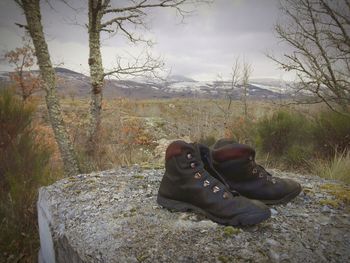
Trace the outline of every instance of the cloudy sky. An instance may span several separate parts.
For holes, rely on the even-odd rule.
[[[278,6],[278,0],[214,0],[213,4],[188,7],[194,11],[182,21],[180,16],[174,10],[164,9],[159,9],[152,11],[148,18],[147,23],[149,30],[145,32],[137,31],[157,43],[152,50],[153,56],[161,56],[164,60],[167,68],[173,74],[179,74],[199,80],[215,80],[220,76],[225,79],[229,77],[232,65],[237,57],[252,64],[253,70],[252,78],[265,78],[288,79],[292,78],[279,69],[276,64],[266,57],[265,53],[269,52],[280,57],[287,48],[276,38],[273,28],[276,22],[281,16]],[[43,23],[53,63],[88,75],[88,39],[86,27],[87,16],[86,1],[82,0],[68,0],[74,8],[69,7],[58,0],[51,0],[51,7],[43,0],[42,9]],[[24,16],[13,0],[1,0],[0,5],[0,51],[2,55],[5,51],[21,46],[21,37],[24,31],[13,24],[20,23],[25,24]],[[111,68],[119,55],[127,61],[129,56],[136,56],[145,49],[142,45],[130,45],[126,38],[120,35],[112,36],[105,34],[102,43],[103,61],[106,68]],[[10,70],[9,66],[3,60],[0,65],[0,70]]]

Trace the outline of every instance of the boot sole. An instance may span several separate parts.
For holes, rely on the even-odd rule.
[[[302,189],[300,185],[296,190],[292,192],[280,199],[274,200],[258,200],[258,201],[262,202],[267,205],[285,204],[292,200],[293,199],[300,194],[300,193]]]
[[[259,213],[250,213],[238,215],[232,218],[220,218],[213,215],[200,208],[190,204],[183,202],[166,198],[159,195],[157,197],[157,203],[163,207],[177,212],[183,212],[192,211],[205,216],[211,220],[220,224],[224,225],[239,226],[254,225],[259,223],[269,218],[271,214],[269,210]]]

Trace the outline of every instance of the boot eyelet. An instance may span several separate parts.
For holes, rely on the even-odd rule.
[[[253,156],[249,156],[249,160],[252,161],[253,161]]]
[[[190,164],[191,168],[195,168],[196,166],[197,165],[193,162]]]
[[[257,172],[257,168],[254,168],[252,172],[254,174],[258,173]]]
[[[224,191],[223,196],[224,199],[228,199],[229,195],[226,191],[225,193]]]
[[[207,180],[205,180],[203,184],[204,187],[206,187],[210,185],[210,182]]]
[[[195,172],[194,178],[196,179],[200,179],[202,177],[201,173],[197,172],[196,174]]]
[[[189,153],[186,155],[187,159],[191,159],[192,158],[192,154],[190,153]]]
[[[220,189],[218,186],[214,186],[212,189],[213,192],[216,193],[221,190]]]
[[[263,178],[263,174],[261,173],[259,173],[259,178]]]

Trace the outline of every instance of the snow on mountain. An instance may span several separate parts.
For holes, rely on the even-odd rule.
[[[171,92],[189,91],[196,92],[201,92],[202,89],[208,87],[208,83],[204,82],[196,81],[191,82],[187,81],[175,82],[168,84],[167,85],[168,90]]]
[[[170,75],[167,79],[168,82],[174,81],[177,82],[196,82],[196,80],[192,79],[182,75]]]
[[[264,84],[254,83],[249,83],[252,85],[259,88],[268,90],[278,93],[284,94],[288,92],[288,90],[286,86],[276,86]]]
[[[168,77],[165,81],[158,79],[137,79],[127,80],[109,79],[105,81],[104,97],[109,98],[117,97],[146,98],[162,98],[185,97],[220,98],[228,97],[227,95],[234,99],[241,99],[244,89],[240,86],[232,87],[230,81],[199,81],[180,75],[174,75]],[[89,96],[91,88],[89,76],[63,68],[55,68],[59,81],[57,82],[59,94],[65,95],[74,93],[78,97],[85,97]],[[288,86],[285,82],[266,80],[261,79],[252,81],[248,86],[248,94],[251,98],[258,99],[272,99],[284,97],[288,98]],[[0,80],[4,82],[9,82],[9,72],[0,72]]]

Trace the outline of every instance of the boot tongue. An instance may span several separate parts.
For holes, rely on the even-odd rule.
[[[193,147],[195,155],[200,159],[201,159],[202,155],[203,146],[205,147],[206,146],[197,143],[190,143],[188,144],[192,146],[190,147]]]
[[[212,162],[211,152],[209,148],[205,145],[198,143],[193,143],[193,145],[196,150],[196,151],[199,155],[202,160],[205,160],[209,162]]]
[[[238,144],[232,144],[226,145],[218,149],[213,150],[212,153],[212,157],[214,161],[219,163],[224,162],[230,160],[255,160],[255,150],[249,146],[248,145],[240,144],[236,143]]]
[[[214,177],[223,183],[231,192],[234,196],[238,196],[240,194],[239,193],[231,189],[229,185],[219,172],[214,168],[213,162],[212,151],[206,146],[202,144],[196,143],[198,144],[194,144],[194,148],[199,152],[201,159],[204,165],[206,170]]]

